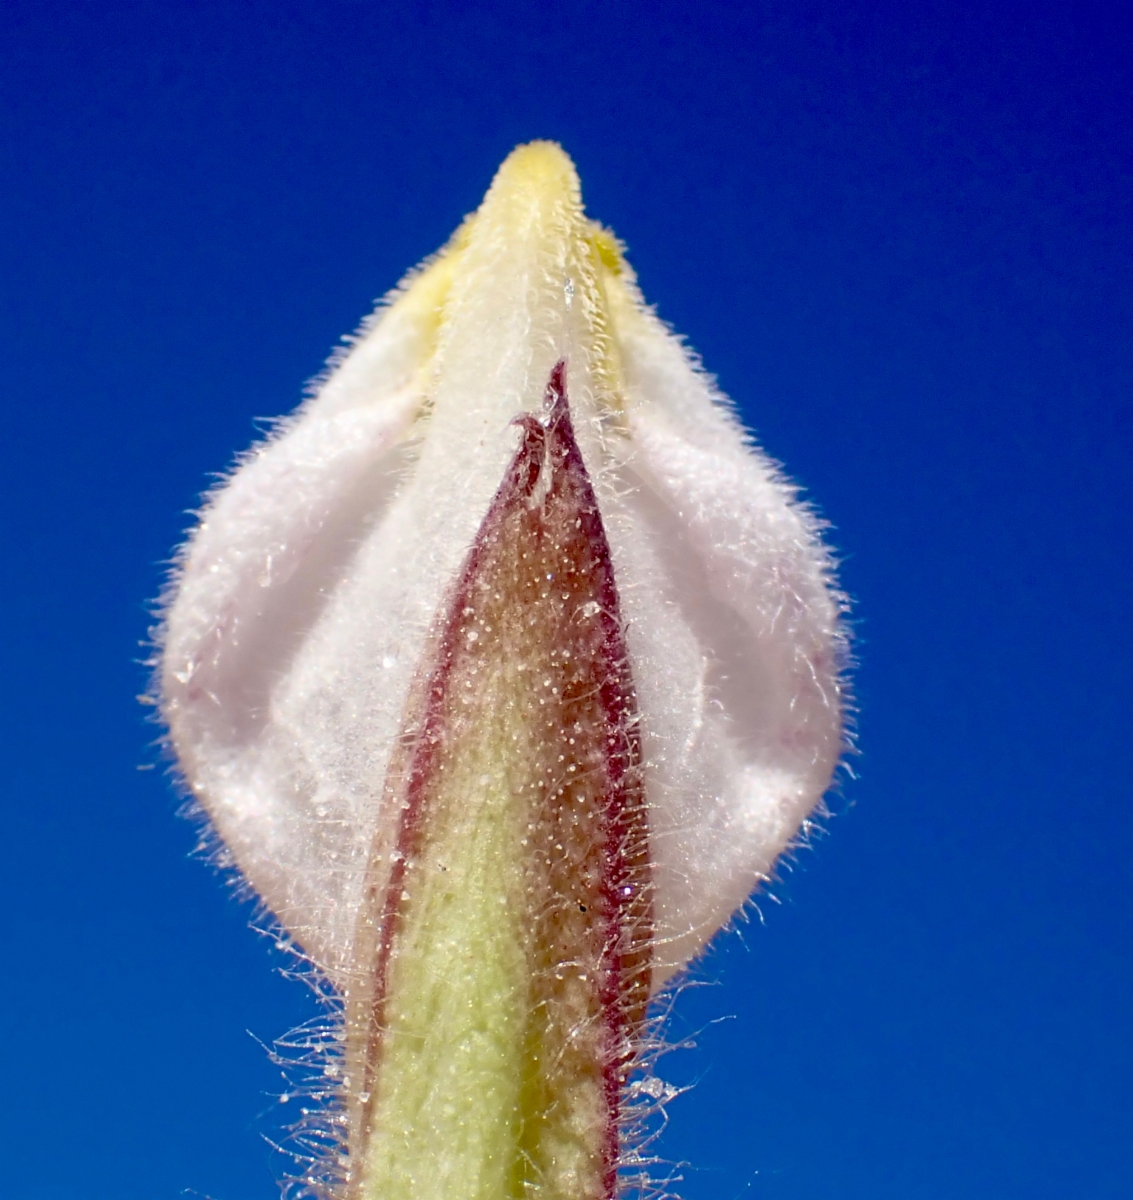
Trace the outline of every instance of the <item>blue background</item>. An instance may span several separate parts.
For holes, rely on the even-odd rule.
[[[832,520],[856,617],[860,750],[823,837],[760,904],[764,917],[719,944],[680,1003],[673,1034],[700,1044],[667,1060],[670,1077],[699,1084],[673,1104],[662,1152],[682,1162],[686,1200],[1108,1200],[1133,1195],[1131,1096],[1130,521],[1133,30],[1127,6],[862,2],[398,4],[320,0],[7,1],[0,12],[2,427],[2,867],[4,979],[0,992],[0,1194],[13,1200],[269,1200],[284,1164],[265,1142],[285,1121],[277,1072],[246,1029],[269,1041],[310,1013],[310,1002],[212,870],[189,857],[195,838],[164,775],[142,707],[147,608],[200,489],[256,435],[256,418],[289,410],[338,338],[477,203],[499,161],[518,140],[555,137],[577,158],[591,212],[625,237],[647,295],[700,352],[755,429]]]

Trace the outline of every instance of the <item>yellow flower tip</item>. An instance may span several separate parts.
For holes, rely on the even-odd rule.
[[[542,248],[544,254],[567,257],[589,233],[583,212],[579,177],[569,156],[556,143],[541,141],[518,146],[501,164],[475,217],[474,242],[486,239],[499,252],[509,256],[516,248],[526,245]]]
[[[521,196],[545,201],[568,200],[579,202],[581,189],[577,171],[572,160],[559,144],[548,140],[539,140],[517,146],[499,166],[487,198]]]
[[[423,325],[432,340],[443,319],[458,265],[480,228],[493,225],[498,233],[509,234],[528,230],[545,239],[547,231],[546,219],[567,212],[568,238],[582,239],[588,236],[580,221],[582,210],[580,181],[572,160],[557,143],[541,140],[517,146],[501,164],[479,209],[464,220],[443,248],[423,267],[409,274],[392,299],[402,313]],[[601,264],[618,274],[619,257],[614,236],[594,225],[590,236]],[[506,247],[509,238],[505,235],[500,244]]]

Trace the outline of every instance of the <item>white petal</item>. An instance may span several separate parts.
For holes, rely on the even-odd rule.
[[[334,868],[353,839],[354,797],[333,786],[320,786],[309,768],[307,738],[290,739],[273,712],[276,693],[342,579],[349,573],[352,557],[399,484],[408,449],[404,440],[422,401],[415,377],[422,331],[392,310],[361,342],[323,391],[269,442],[247,454],[229,480],[211,496],[176,574],[176,597],[167,614],[162,683],[164,709],[183,770],[231,854],[267,906],[318,958],[346,936],[340,875]]]
[[[622,589],[642,718],[656,875],[657,977],[684,964],[772,872],[773,864],[822,797],[842,749],[841,728],[839,599],[830,586],[830,563],[810,517],[768,459],[753,448],[679,344],[653,317],[644,317],[619,330],[629,405],[630,444],[607,508],[607,521]]]

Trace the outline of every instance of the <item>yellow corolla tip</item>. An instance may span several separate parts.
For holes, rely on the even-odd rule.
[[[510,232],[528,230],[541,231],[542,220],[557,213],[566,216],[568,227],[577,220],[580,224],[571,232],[580,237],[590,230],[582,225],[581,185],[571,157],[555,142],[540,140],[515,147],[498,169],[480,210],[466,219],[445,246],[424,269],[409,278],[396,300],[402,310],[425,323],[431,335],[442,319],[459,260],[473,238],[477,226],[484,222]],[[612,269],[619,259],[613,237],[595,226],[594,241],[602,262]]]
[[[588,232],[582,206],[580,182],[572,160],[556,143],[539,141],[517,147],[501,164],[474,219],[476,226],[473,238],[486,234],[489,242],[507,254],[505,247],[542,244],[546,253],[569,255],[571,245],[585,238]]]
[[[515,193],[544,198],[567,197],[577,199],[580,194],[580,182],[573,162],[567,153],[554,141],[538,140],[515,147],[498,169],[489,195]]]

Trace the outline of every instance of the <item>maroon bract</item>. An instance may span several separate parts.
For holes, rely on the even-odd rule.
[[[393,1083],[382,1079],[383,1052],[391,1039],[476,1036],[457,1016],[458,1031],[425,1015],[452,1008],[434,989],[460,988],[461,977],[421,980],[420,958],[440,963],[436,948],[448,927],[441,895],[454,905],[507,903],[518,918],[507,926],[518,944],[497,951],[524,968],[510,985],[526,990],[514,1036],[524,1047],[523,1077],[514,1097],[511,1178],[546,1195],[598,1200],[615,1194],[621,1092],[636,1053],[650,991],[651,916],[648,835],[637,712],[609,547],[590,480],[574,437],[566,391],[566,363],[557,364],[548,385],[545,414],[520,417],[521,441],[469,553],[429,647],[433,665],[413,692],[387,783],[387,803],[402,813],[391,873],[381,861],[366,892],[355,963],[373,965],[349,990],[349,1071],[362,1082],[351,1115],[350,1145],[379,1160],[379,1171],[407,1140],[445,1127],[445,1118],[429,1111],[414,1112],[414,1129],[398,1128],[389,1115],[406,1111]],[[514,831],[512,851],[497,867],[499,889],[461,886],[476,867],[466,861],[485,822]],[[484,746],[512,745],[508,755],[484,755]],[[563,1156],[563,1139],[575,1139],[578,1153]],[[407,971],[399,971],[400,956],[418,956]]]

